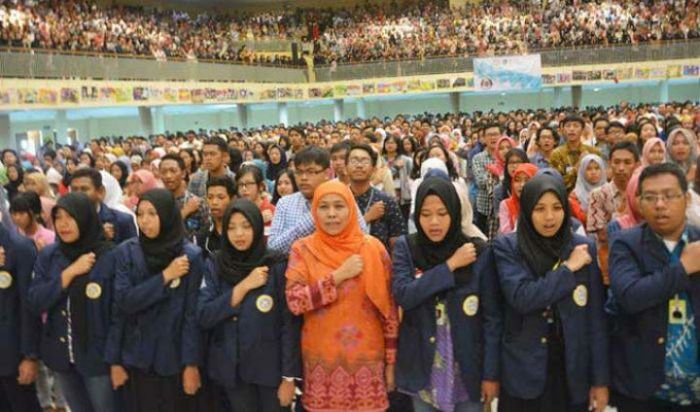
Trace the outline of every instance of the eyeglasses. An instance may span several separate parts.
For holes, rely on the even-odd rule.
[[[367,166],[371,165],[372,160],[369,158],[351,158],[348,160],[348,164],[354,166]]]
[[[251,189],[257,186],[257,183],[255,182],[241,182],[237,185],[240,187],[247,189]]]
[[[685,196],[683,193],[666,193],[656,194],[649,193],[645,194],[642,194],[640,198],[642,202],[653,205],[657,204],[660,200],[664,203],[674,202],[679,200]]]
[[[316,176],[324,172],[327,169],[314,170],[310,169],[306,170],[297,169],[293,172],[295,176],[301,178],[305,176],[312,177]]]

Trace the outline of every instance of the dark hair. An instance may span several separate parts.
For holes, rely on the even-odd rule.
[[[278,145],[283,141],[284,141],[285,145],[284,144],[284,149],[289,149],[290,145],[290,141],[288,136],[284,135],[279,136]]]
[[[264,180],[262,172],[260,168],[254,165],[250,164],[244,164],[238,171],[235,176],[236,185],[240,187],[239,180],[242,179],[246,174],[251,174],[254,179],[256,184],[260,186],[264,183]]]
[[[293,132],[297,132],[304,140],[306,137],[306,133],[304,130],[304,129],[298,127],[294,127],[289,129],[288,135],[292,133]]]
[[[397,147],[397,148],[396,152],[399,156],[404,154],[403,146],[402,145],[402,141],[397,137],[395,135],[389,134],[384,140],[382,147],[382,155],[386,155],[386,145],[388,141],[392,140],[396,143]]]
[[[243,162],[243,155],[241,151],[237,148],[227,148],[229,155],[229,168],[233,173],[237,173],[238,170],[241,166]]]
[[[563,127],[572,122],[576,122],[580,124],[582,128],[585,128],[585,121],[581,116],[573,114],[569,114],[571,115],[566,116],[562,122],[561,125]]]
[[[430,151],[435,148],[439,148],[444,154],[445,158],[445,162],[448,172],[450,179],[454,180],[458,179],[459,176],[456,169],[451,157],[449,153],[445,147],[440,143],[435,143],[430,145],[426,151],[426,157],[429,156]],[[420,173],[420,167],[419,170]]]
[[[121,171],[122,175],[120,179],[118,181],[120,185],[123,189],[126,185],[129,173],[128,168],[125,163],[119,160],[116,161],[110,165],[110,172],[111,174],[111,169],[115,166],[117,166]],[[64,180],[65,182],[65,177]]]
[[[535,142],[538,143],[541,137],[541,133],[544,131],[549,131],[551,132],[556,144],[558,144],[560,140],[559,136],[556,130],[548,126],[544,126],[537,130],[536,135]]]
[[[333,144],[330,150],[330,154],[332,155],[338,152],[343,151],[347,151],[350,149],[350,145],[349,141],[342,141],[337,143]]]
[[[603,121],[609,124],[609,120],[607,117],[603,116],[599,117],[597,117],[593,122],[593,126],[595,129],[596,124],[601,121]]]
[[[190,174],[193,174],[197,172],[198,166],[198,159],[194,152],[194,150],[190,148],[184,148],[186,149],[181,149],[179,153],[178,152],[178,156],[179,158],[183,151],[184,152],[188,153],[192,159],[190,170],[186,171]],[[184,159],[183,161],[183,166],[184,164]]]
[[[403,148],[404,142],[404,141],[409,140],[411,143],[412,151],[415,153],[418,149],[418,143],[416,139],[414,137],[410,136],[407,136],[402,139],[401,140],[401,150],[404,151],[405,149]]]
[[[101,175],[99,171],[93,168],[79,168],[72,174],[71,181],[80,178],[86,178],[90,179],[95,189],[100,189],[103,184]]]
[[[503,178],[502,186],[503,188],[503,193],[505,193],[508,198],[511,194],[511,188],[512,176],[508,172],[508,166],[510,162],[510,157],[516,156],[520,158],[523,163],[530,163],[529,159],[525,151],[519,148],[512,148],[504,155],[505,162]]]
[[[364,143],[360,144],[352,144],[348,150],[346,154],[345,159],[346,165],[350,158],[350,154],[355,150],[361,150],[366,152],[370,157],[372,163],[372,167],[376,167],[378,160],[378,154],[374,151],[370,145]]]
[[[43,225],[44,222],[41,216],[42,209],[40,197],[34,191],[29,191],[25,192],[19,193],[10,201],[10,205],[9,209],[10,213],[20,213],[24,212],[29,213],[31,217]]]
[[[277,189],[279,181],[282,176],[286,176],[290,179],[293,189],[293,193],[298,191],[296,180],[293,173],[288,169],[284,169],[279,172],[274,184],[273,196],[271,202],[275,206],[281,197],[278,193]]]
[[[609,134],[611,129],[614,128],[618,128],[623,130],[624,133],[625,131],[626,133],[627,129],[624,124],[618,121],[612,121],[614,122],[610,122],[606,128],[605,131],[606,134]]]
[[[44,151],[43,156],[47,156],[51,158],[53,160],[55,160],[57,155],[55,151],[51,149],[48,149]]]
[[[422,163],[427,155],[427,149],[421,149],[414,152],[413,157],[413,167],[410,174],[410,178],[414,180],[420,178],[420,170]]]
[[[82,152],[79,156],[79,158],[83,156],[84,155],[88,156],[90,163],[89,167],[94,168],[95,166],[95,159],[93,155],[87,152]]]
[[[307,147],[300,150],[294,157],[294,163],[297,167],[304,164],[309,164],[314,163],[320,166],[324,169],[327,169],[330,165],[330,155],[328,151],[324,149],[319,148],[315,146]]]
[[[499,131],[499,133],[502,133],[502,128],[500,124],[496,122],[492,122],[484,125],[481,129],[481,130],[485,132],[488,129],[493,128],[497,128]]]
[[[225,140],[220,137],[217,136],[213,136],[205,140],[202,147],[209,145],[214,145],[218,147],[220,151],[226,153],[228,149],[228,146]]]
[[[610,150],[609,159],[612,159],[614,152],[621,150],[626,150],[632,153],[636,161],[640,161],[640,154],[638,146],[634,143],[630,141],[625,140],[616,143],[612,146]]]
[[[649,178],[668,174],[676,177],[681,188],[684,194],[688,191],[688,182],[685,173],[678,165],[668,162],[645,167],[641,173],[639,179],[639,183],[637,191],[637,195],[641,195],[644,181]]]
[[[233,181],[230,177],[226,176],[211,176],[206,184],[207,193],[210,187],[224,187],[228,193],[229,197],[235,196],[236,192],[236,187]]]
[[[182,171],[186,171],[185,166],[184,160],[180,157],[178,155],[172,154],[168,154],[164,156],[161,159],[159,166],[161,166],[162,165],[164,161],[168,160],[175,161],[178,165],[178,166]]]

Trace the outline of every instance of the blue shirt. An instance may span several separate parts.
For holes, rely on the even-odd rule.
[[[681,292],[669,301],[669,306],[667,336],[665,350],[665,379],[655,397],[683,406],[700,403],[700,364],[698,360],[698,352],[697,333],[692,305],[686,292]],[[686,232],[673,250],[669,252],[671,256],[670,262],[675,264],[679,261],[683,249],[688,240]]]
[[[311,213],[311,201],[304,196],[301,192],[297,192],[283,197],[278,201],[270,230],[268,241],[268,247],[272,250],[282,253],[289,253],[293,243],[297,240],[312,234],[316,228]],[[358,219],[363,233],[367,233],[368,231],[361,212],[358,207]]]

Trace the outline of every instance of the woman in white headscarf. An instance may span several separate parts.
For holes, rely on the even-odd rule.
[[[124,204],[123,191],[117,180],[109,173],[105,171],[100,171],[102,178],[102,182],[105,189],[105,196],[104,203],[110,208],[129,214],[134,218],[134,222],[136,223],[135,214]]]

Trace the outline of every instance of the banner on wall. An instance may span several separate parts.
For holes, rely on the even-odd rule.
[[[496,91],[527,90],[538,89],[542,87],[542,75],[541,58],[539,54],[516,56],[506,56],[474,59],[474,86],[477,91]]]
[[[240,85],[211,83],[203,84],[179,84],[150,82],[27,80],[0,79],[0,106],[3,110],[57,107],[135,105],[235,103],[313,99],[323,99],[411,93],[433,93],[437,91],[505,90],[592,83],[646,80],[660,78],[700,78],[700,58],[695,61],[680,63],[638,63],[607,67],[576,67],[549,69],[537,76],[537,80],[527,80],[537,69],[538,64],[532,64],[529,69],[523,63],[518,75],[505,80],[495,77],[485,77],[480,72],[481,77],[474,77],[469,73],[462,73],[382,79],[368,79],[361,82],[345,81],[304,84],[290,84],[248,83]],[[509,58],[478,59],[479,60],[501,60]],[[509,64],[510,69],[517,68],[518,64]],[[531,60],[533,56],[521,56]]]

